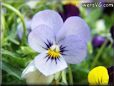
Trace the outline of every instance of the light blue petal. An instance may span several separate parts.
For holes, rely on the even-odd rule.
[[[66,61],[67,62],[71,64],[75,64],[79,63],[83,60],[85,59],[87,52],[86,44],[87,46],[86,42],[79,38],[81,37],[78,36],[72,35],[65,38],[65,39],[60,41],[60,45],[61,45],[66,48],[64,48],[63,56]]]
[[[50,10],[43,10],[45,11],[41,11],[34,15],[34,16],[32,20],[32,26],[31,24],[32,29],[33,29],[42,24],[46,25],[54,30],[54,31],[56,34],[61,27],[62,27],[63,23],[63,21],[61,17],[56,11]]]
[[[28,42],[31,48],[36,51],[38,52],[42,52],[46,50],[45,47],[46,49],[46,44],[44,43],[48,43],[48,41],[52,43],[55,41],[54,38],[54,34],[52,30],[52,29],[45,25],[41,25],[39,26],[35,29],[32,30],[28,37]]]
[[[90,38],[90,30],[88,26],[84,20],[79,17],[69,17],[65,22],[62,28],[58,33],[57,35],[57,39],[58,41],[63,39],[67,36],[72,35],[80,36],[81,41],[82,40],[85,40],[87,42]]]

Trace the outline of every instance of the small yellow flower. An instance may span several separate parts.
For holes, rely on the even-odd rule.
[[[107,85],[109,81],[109,77],[108,73],[107,68],[106,68],[102,66],[97,66],[99,67],[96,67],[89,72],[88,77],[88,81],[90,85]]]
[[[79,5],[80,1],[78,0],[62,0],[62,3],[65,4],[71,4],[77,6],[75,5]]]
[[[92,0],[61,0],[62,2],[62,4],[67,5],[65,4],[70,4],[80,7],[82,3],[90,3],[94,1]]]

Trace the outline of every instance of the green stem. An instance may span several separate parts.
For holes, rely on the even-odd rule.
[[[66,73],[66,71],[64,69],[62,72],[62,83],[63,81],[66,86],[67,84]]]
[[[73,85],[73,81],[72,70],[70,66],[70,64],[68,68],[69,78],[69,84]]]
[[[5,3],[2,3],[3,6],[11,10],[16,14],[18,15],[21,20],[23,27],[23,35],[21,43],[22,45],[26,43],[26,26],[24,20],[24,18],[19,11],[10,5]]]
[[[4,33],[8,32],[5,30],[6,26],[6,22],[4,17],[2,13],[1,15],[1,22],[2,20],[1,25],[2,25],[1,34],[1,39],[3,40],[5,34]]]
[[[99,50],[96,56],[95,57],[95,58],[90,68],[91,69],[95,66],[102,53],[107,43],[107,41],[105,41],[102,46]]]

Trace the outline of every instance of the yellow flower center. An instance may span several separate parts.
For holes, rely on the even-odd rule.
[[[54,58],[59,58],[60,56],[60,49],[58,45],[53,45],[48,49],[48,53],[47,53],[49,57]]]

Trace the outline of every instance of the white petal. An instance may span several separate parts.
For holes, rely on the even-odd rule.
[[[87,42],[90,38],[90,31],[88,26],[84,20],[79,17],[69,17],[65,22],[62,28],[58,33],[57,35],[57,39],[58,41],[63,39],[67,36],[72,35],[80,36],[80,39],[82,39],[86,41]]]
[[[27,67],[23,70],[21,77],[24,78],[25,78],[27,74],[36,70],[35,65],[34,67],[33,61],[29,63]]]
[[[66,37],[65,39],[61,41],[60,45],[61,45],[66,48],[64,48],[63,56],[66,61],[67,62],[71,64],[75,64],[79,63],[85,59],[87,53],[87,49],[86,46],[87,46],[86,42],[80,39],[80,37],[73,35]]]
[[[37,52],[42,52],[46,50],[44,48],[46,48],[46,44],[48,44],[48,41],[52,43],[54,42],[54,33],[52,32],[52,29],[45,25],[41,25],[35,29],[32,30],[32,32],[29,34],[29,36],[28,36],[28,42],[31,48],[34,49],[35,51],[37,51]],[[47,43],[45,44],[45,43]]]
[[[42,24],[49,26],[51,28],[56,32],[60,29],[63,24],[63,21],[61,17],[56,11],[50,10],[43,10],[45,11],[41,11],[36,14],[35,15],[32,20],[32,26],[31,24],[32,29],[33,29]]]
[[[60,57],[58,61],[57,59],[57,65],[55,61],[56,60],[51,60],[50,58],[47,62],[48,57],[46,57],[46,53],[41,53],[43,54],[39,54],[37,57],[36,56],[34,61],[35,63],[35,67],[39,69],[39,71],[45,75],[46,76],[48,76],[56,73],[60,71],[65,69],[67,66],[66,62],[65,62],[64,58]]]
[[[50,84],[54,78],[54,76],[53,75],[49,76],[46,76],[39,72],[39,71],[36,71],[29,73],[28,77],[26,79],[26,83],[31,85],[32,84],[41,84],[45,85],[46,84]]]
[[[36,69],[34,65],[33,60],[26,68],[23,72],[22,74],[22,78],[26,79],[27,84],[47,84],[51,83],[54,78],[54,76],[52,75],[47,77],[45,76]]]

